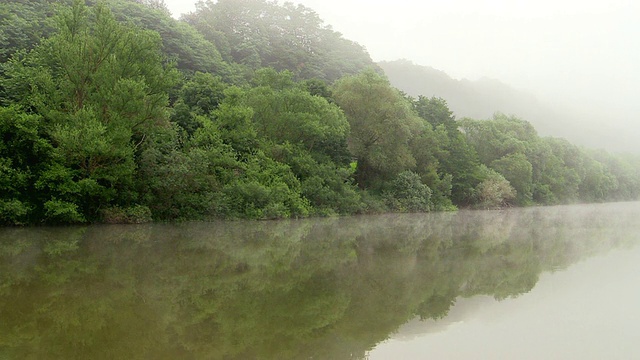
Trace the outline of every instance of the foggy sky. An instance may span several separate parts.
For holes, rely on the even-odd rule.
[[[600,126],[619,129],[624,132],[628,143],[630,134],[640,134],[640,100],[640,3],[629,0],[594,1],[532,0],[425,0],[368,1],[364,0],[297,0],[293,3],[300,3],[316,11],[323,20],[346,37],[366,47],[374,61],[408,59],[417,64],[429,66],[442,70],[454,78],[474,80],[483,77],[497,79],[516,88],[530,91],[542,100],[569,107],[596,128]],[[173,15],[194,10],[193,2],[181,0],[165,0]]]

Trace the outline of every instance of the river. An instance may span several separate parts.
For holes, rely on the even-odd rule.
[[[73,227],[0,228],[0,359],[498,359],[617,359],[640,358],[637,342],[640,323],[640,202],[423,214],[398,214],[261,222],[203,222],[176,224],[104,225]]]

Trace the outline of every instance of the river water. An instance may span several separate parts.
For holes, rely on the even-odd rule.
[[[264,222],[222,222],[74,227],[0,228],[0,359],[520,359],[627,359],[640,357],[640,202],[425,214],[401,214]]]

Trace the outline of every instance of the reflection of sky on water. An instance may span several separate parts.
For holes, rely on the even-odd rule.
[[[579,263],[561,272],[543,274],[534,289],[529,293],[516,298],[497,301],[487,296],[458,299],[447,317],[439,321],[430,320],[421,322],[416,319],[404,325],[388,340],[378,345],[369,355],[371,360],[392,358],[413,359],[433,358],[438,359],[621,359],[640,358],[640,350],[637,345],[640,325],[640,246],[631,249],[615,250]]]
[[[619,346],[613,358],[633,354],[627,347],[634,332],[628,320],[638,322],[630,312],[640,300],[628,277],[637,275],[640,254],[633,244],[640,244],[640,202],[628,203],[425,214],[401,214],[264,222],[228,222],[49,228],[0,228],[0,359],[267,359],[360,359],[379,344],[370,358],[423,359],[429,349],[434,358],[524,358],[523,351],[535,358],[602,356],[609,347]],[[423,317],[443,320],[403,324],[419,314]]]

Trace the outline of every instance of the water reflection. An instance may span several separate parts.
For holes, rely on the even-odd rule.
[[[531,291],[543,272],[560,270],[586,257],[620,246],[631,246],[640,241],[640,203],[598,205],[412,215],[390,215],[274,222],[192,223],[179,225],[101,226],[61,228],[0,229],[0,358],[17,359],[252,359],[334,359],[363,358],[371,348],[391,335],[404,323],[417,317],[438,324],[461,296],[488,295],[501,300]]]

